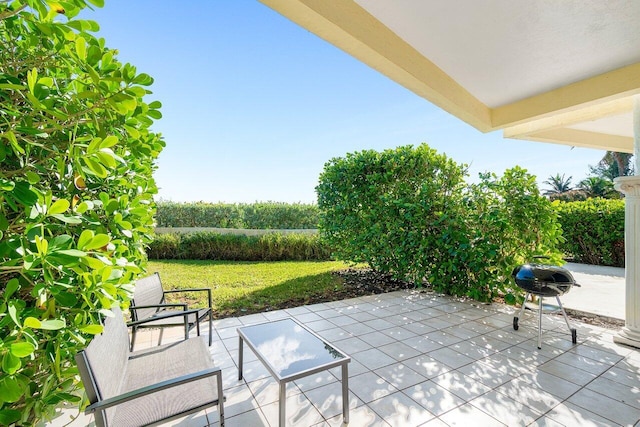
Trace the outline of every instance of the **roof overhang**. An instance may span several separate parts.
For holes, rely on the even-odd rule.
[[[265,4],[422,97],[484,132],[502,129],[505,137],[556,143],[633,153],[632,97],[640,93],[640,10],[640,2],[617,0],[579,0],[514,2],[510,0],[479,2],[475,0],[339,0],[260,0]]]

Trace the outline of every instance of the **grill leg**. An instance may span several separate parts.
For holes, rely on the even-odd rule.
[[[538,334],[538,349],[541,349],[541,342],[542,324],[543,304],[543,300],[542,296],[538,296],[538,309],[539,313],[538,326],[539,329]]]
[[[559,306],[561,310],[568,328],[570,331],[572,335],[572,343],[575,344],[577,343],[577,331],[576,329],[571,327],[568,317],[564,309],[558,296],[556,296],[556,299]]]
[[[524,314],[526,301],[527,301],[531,294],[532,293],[527,292],[523,301],[523,302],[522,306],[520,310],[519,317],[522,317],[523,315]]]

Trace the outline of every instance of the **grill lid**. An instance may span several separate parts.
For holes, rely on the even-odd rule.
[[[517,285],[522,288],[537,295],[548,296],[558,296],[568,292],[571,287],[576,284],[575,280],[569,271],[561,267],[543,264],[526,264],[516,268],[513,272],[513,276]]]

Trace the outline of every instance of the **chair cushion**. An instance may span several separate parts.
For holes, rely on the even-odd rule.
[[[137,305],[141,306],[162,304],[164,297],[163,290],[159,274],[157,273],[152,274],[152,275],[136,280],[132,305]],[[154,315],[159,310],[156,308],[132,310],[132,316],[133,320],[145,319]]]
[[[127,373],[123,387],[122,392],[131,391],[144,386],[214,367],[211,356],[204,342],[200,339],[191,339],[131,353]],[[145,425],[158,421],[203,405],[210,405],[218,399],[216,377],[208,377],[201,380],[191,382],[136,399],[116,407],[115,417],[110,420],[110,425],[127,427]]]

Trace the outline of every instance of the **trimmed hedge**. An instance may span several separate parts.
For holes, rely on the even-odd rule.
[[[559,215],[559,221],[562,227],[565,240],[563,247],[566,254],[572,257],[577,261],[588,264],[624,267],[624,228],[625,206],[624,200],[617,200],[596,198],[583,201],[569,202],[556,201],[553,204]]]
[[[198,232],[186,234],[175,234],[171,233],[156,235],[147,252],[149,259],[182,259],[205,260],[256,261],[305,261],[316,260],[320,261],[329,260],[331,254],[327,245],[319,240],[319,235],[289,234],[271,233],[260,236],[251,236]]]
[[[266,202],[258,202],[251,204],[240,204],[206,203],[202,202],[190,203],[158,202],[157,207],[157,227],[205,227],[251,229],[314,229],[318,227],[318,219],[319,211],[317,206],[313,204]]]

